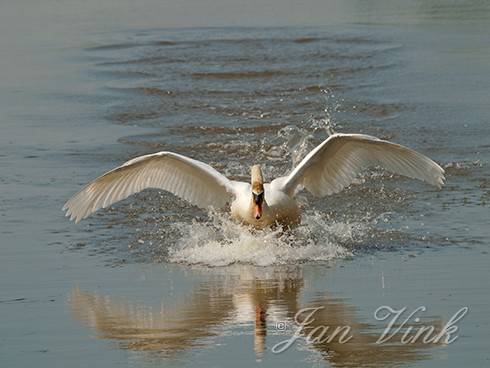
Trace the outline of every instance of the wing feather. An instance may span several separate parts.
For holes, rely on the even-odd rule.
[[[105,208],[115,203],[147,188],[156,188],[166,190],[200,207],[205,208],[209,206],[221,207],[231,200],[234,190],[233,184],[224,176],[210,166],[199,161],[172,152],[161,152],[135,158],[108,172],[88,184],[70,199],[66,203],[63,208],[70,219],[78,222],[101,208]]]
[[[427,182],[440,188],[444,183],[444,170],[432,160],[421,154],[404,146],[370,136],[359,134],[333,134],[308,154],[292,172],[289,176],[275,179],[272,184],[277,186],[288,194],[293,195],[301,189],[304,188],[314,195],[319,197],[339,192],[352,183],[360,172],[369,167],[379,166],[391,172]]]

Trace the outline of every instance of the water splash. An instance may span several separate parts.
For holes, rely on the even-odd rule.
[[[318,117],[311,117],[296,125],[288,125],[281,128],[276,135],[276,141],[280,142],[264,153],[270,159],[277,158],[283,160],[285,156],[291,158],[293,167],[299,164],[303,158],[321,142],[325,138],[335,133],[336,125],[334,121],[334,113],[339,109],[340,105],[334,94],[330,94],[327,90],[322,90],[323,97],[325,101],[324,116]]]
[[[343,223],[329,222],[321,213],[308,213],[303,217],[302,224],[293,230],[286,230],[279,227],[273,229],[255,230],[244,226],[235,222],[226,216],[214,213],[210,216],[213,221],[204,223],[195,221],[191,223],[180,223],[176,225],[181,235],[180,241],[168,250],[168,261],[177,263],[192,264],[198,264],[210,266],[224,266],[234,264],[250,264],[260,266],[292,264],[311,262],[327,261],[337,258],[343,258],[352,254],[348,249],[339,244],[343,241],[351,241],[365,232],[365,226],[359,223]]]

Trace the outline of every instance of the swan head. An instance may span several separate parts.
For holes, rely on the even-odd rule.
[[[258,221],[262,216],[263,205],[264,199],[264,193],[263,178],[260,166],[255,164],[251,169],[251,177],[252,199],[252,205],[253,217]]]

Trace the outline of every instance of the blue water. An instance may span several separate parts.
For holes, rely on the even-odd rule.
[[[274,11],[245,10],[232,3],[212,12],[208,6],[199,16],[183,16],[178,8],[154,3],[121,6],[109,2],[78,4],[63,2],[1,4],[0,11],[1,82],[0,89],[0,220],[0,361],[7,366],[230,366],[362,366],[482,367],[488,363],[489,318],[488,249],[488,199],[490,50],[487,43],[489,9],[485,2],[426,2],[407,5],[400,2],[310,4],[311,8]],[[405,144],[433,158],[447,170],[447,184],[441,191],[375,170],[364,173],[358,185],[320,201],[305,195],[301,198],[307,209],[301,226],[290,235],[269,231],[253,234],[222,216],[214,217],[166,194],[148,190],[75,226],[62,216],[61,205],[86,182],[133,156],[168,149],[206,161],[230,177],[244,179],[251,161],[264,164],[268,179],[288,172],[294,162],[327,136],[326,126],[340,132],[363,132]],[[468,314],[458,323],[460,339],[449,345],[408,345],[378,346],[373,343],[386,324],[375,320],[374,311],[382,305],[410,309],[425,305],[424,324],[444,324],[459,308],[468,307]],[[294,333],[293,315],[303,307],[326,307],[314,323],[331,326],[350,325],[355,337],[351,343],[306,344],[303,339],[282,354],[273,354],[271,348]],[[228,25],[224,28],[165,28],[178,26]],[[247,24],[232,21],[254,13]]]

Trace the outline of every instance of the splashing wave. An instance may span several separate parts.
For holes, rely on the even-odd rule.
[[[210,266],[224,266],[234,264],[250,264],[260,266],[326,261],[351,255],[351,251],[339,244],[356,239],[365,232],[365,225],[358,223],[344,223],[328,222],[324,215],[315,212],[306,214],[303,218],[301,225],[292,230],[286,230],[279,227],[274,229],[254,230],[243,226],[222,215],[213,214],[211,223],[202,223],[195,221],[191,223],[180,223],[176,225],[181,235],[181,241],[169,249],[168,258],[170,262],[189,264],[198,264]]]

